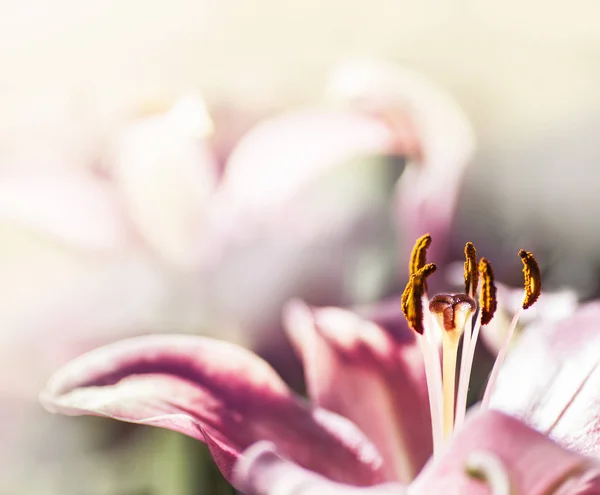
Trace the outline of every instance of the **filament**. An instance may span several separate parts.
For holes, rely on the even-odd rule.
[[[519,308],[514,315],[509,327],[505,340],[497,356],[485,390],[484,396],[482,402],[482,406],[485,410],[488,408],[492,393],[493,393],[499,372],[504,362],[510,343],[518,322],[522,309],[523,308]]]
[[[461,360],[461,367],[459,375],[459,383],[456,401],[455,428],[460,428],[464,421],[466,410],[468,393],[470,382],[470,378],[474,356],[474,352],[476,347],[481,323],[481,310],[475,320],[475,326],[471,331],[473,318],[472,317],[463,335],[463,344]]]

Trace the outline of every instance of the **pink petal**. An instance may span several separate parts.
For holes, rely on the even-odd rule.
[[[328,411],[308,407],[306,403],[293,395],[269,365],[253,354],[233,344],[200,337],[179,335],[175,336],[152,336],[129,339],[91,352],[68,364],[53,376],[40,399],[50,411],[73,415],[90,414],[172,429],[206,442],[225,477],[230,477],[232,465],[242,450],[258,440],[273,441],[282,453],[302,465],[334,479],[357,485],[372,484],[380,479],[380,458],[373,446],[352,423]]]
[[[413,164],[405,170],[398,184],[397,205],[397,220],[403,240],[410,239],[409,243],[428,230],[439,242],[432,244],[432,255],[437,258],[439,249],[444,247],[443,241],[447,236],[463,174],[474,153],[474,134],[467,117],[457,103],[449,93],[422,75],[397,65],[374,60],[350,59],[335,69],[331,77],[331,87],[333,93],[369,113],[386,117],[396,138],[400,140],[400,147]],[[400,253],[403,261],[406,253]],[[407,245],[405,249],[409,250],[412,245]]]
[[[452,439],[446,451],[427,466],[411,486],[415,493],[441,493],[445,495],[503,493],[515,493],[533,495],[552,493],[570,494],[581,493],[599,493],[600,485],[597,478],[600,466],[590,459],[564,449],[543,435],[511,417],[495,411],[477,411],[468,418],[464,426]],[[468,475],[466,469],[476,463],[480,466],[487,466],[487,483]],[[596,491],[582,492],[578,491],[587,484],[591,483]],[[510,486],[506,491],[500,490],[500,486]],[[496,491],[489,486],[496,484]]]
[[[112,250],[122,248],[130,242],[133,236],[130,232],[126,217],[120,207],[118,198],[108,183],[80,174],[56,176],[32,175],[23,174],[1,177],[0,182],[0,221],[18,228],[40,232],[44,235],[50,236],[75,247],[94,250]]]
[[[386,125],[376,119],[350,112],[332,110],[299,112],[266,121],[247,134],[233,153],[211,205],[211,224],[217,233],[207,243],[214,248],[215,262],[207,265],[203,276],[211,290],[211,310],[231,320],[243,321],[245,327],[256,328],[260,347],[274,348],[271,333],[264,330],[278,327],[282,304],[292,297],[304,297],[315,303],[350,303],[357,300],[376,299],[390,284],[393,277],[393,224],[389,214],[392,191],[386,179],[390,169],[378,162],[386,161],[382,154],[390,152],[393,139]]]
[[[515,348],[510,353],[499,375],[491,406],[514,415],[538,430],[545,433],[571,449],[591,455],[600,455],[600,378],[600,357],[598,350],[600,343],[600,302],[594,302],[582,306],[571,316],[554,323],[542,323],[528,327]]]
[[[285,311],[287,329],[304,363],[309,395],[319,405],[347,417],[357,424],[374,443],[383,456],[386,479],[408,481],[416,475],[431,454],[432,444],[430,420],[422,357],[413,335],[404,322],[396,300],[396,315],[384,306],[373,316],[381,321],[381,326],[358,316],[350,311],[337,308],[312,309],[299,302],[290,303]]]
[[[394,151],[393,137],[388,127],[377,119],[344,111],[322,111],[310,110],[270,119],[257,126],[242,139],[230,157],[226,167],[222,187],[229,200],[246,208],[261,210],[274,208],[293,197],[302,189],[338,165],[353,158],[376,154],[388,154]]]
[[[361,495],[402,495],[405,491],[402,486],[393,483],[366,488],[358,488],[333,482],[313,472],[307,470],[283,458],[277,453],[274,445],[268,442],[259,442],[245,451],[235,466],[233,476],[233,484],[241,491],[247,495]]]

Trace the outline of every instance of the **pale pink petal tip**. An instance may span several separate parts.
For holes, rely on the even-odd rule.
[[[126,208],[138,231],[153,248],[170,263],[188,268],[200,262],[200,254],[204,239],[205,215],[217,182],[217,166],[211,149],[205,139],[212,124],[201,99],[191,96],[182,99],[166,114],[144,118],[128,127],[123,133],[116,147],[114,155],[114,177]]]
[[[423,75],[405,67],[388,62],[357,57],[344,60],[336,66],[330,75],[329,91],[335,98],[358,103],[383,106],[397,105],[408,114],[414,123],[426,163],[440,165],[447,164],[466,165],[473,155],[475,147],[474,132],[467,116],[449,93]]]

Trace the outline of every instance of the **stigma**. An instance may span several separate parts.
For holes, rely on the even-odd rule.
[[[473,358],[481,326],[491,322],[497,308],[497,293],[491,263],[485,258],[477,259],[477,251],[470,241],[465,246],[464,280],[466,292],[454,294],[438,294],[429,299],[426,281],[436,270],[435,263],[427,263],[427,250],[433,240],[428,233],[416,240],[409,262],[409,279],[402,296],[402,310],[410,326],[415,331],[423,353],[431,413],[434,454],[440,451],[444,443],[464,421]],[[532,253],[522,249],[518,253],[523,263],[524,285],[524,297],[522,306],[515,314],[508,329],[505,341],[498,354],[487,384],[481,406],[487,408],[494,389],[497,376],[503,363],[522,310],[526,310],[536,302],[541,292],[541,277],[539,267]],[[462,356],[459,364],[457,359],[460,340],[462,339]],[[442,357],[441,362],[438,344],[441,340],[442,346]],[[456,388],[456,376],[459,384]]]

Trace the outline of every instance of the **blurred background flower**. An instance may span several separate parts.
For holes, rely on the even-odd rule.
[[[0,304],[2,444],[12,446],[2,453],[2,493],[204,493],[217,493],[208,474],[186,483],[155,486],[150,476],[140,476],[138,487],[116,483],[130,448],[144,450],[140,472],[150,472],[160,450],[176,475],[157,474],[156,479],[185,479],[186,462],[176,456],[196,446],[165,436],[159,438],[115,429],[109,443],[104,423],[82,421],[76,429],[42,413],[34,398],[49,372],[75,354],[126,335],[162,331],[209,334],[255,347],[297,386],[297,365],[283,346],[279,309],[288,297],[299,296],[316,305],[370,302],[402,287],[406,242],[427,229],[438,233],[436,259],[459,259],[465,240],[473,240],[495,263],[500,281],[520,284],[516,248],[524,246],[540,254],[546,288],[574,288],[583,299],[597,294],[598,257],[596,115],[600,102],[596,53],[600,41],[593,21],[599,8],[594,2],[548,5],[538,0],[515,2],[382,1],[374,3],[241,1],[87,2],[30,0],[24,4],[3,3],[0,24],[2,77],[0,96],[0,274],[5,286]],[[82,476],[99,480],[95,488],[75,486],[60,451],[78,465]],[[477,135],[478,151],[465,175],[473,140],[458,105],[467,113]],[[281,162],[292,163],[298,174],[290,175]]]

